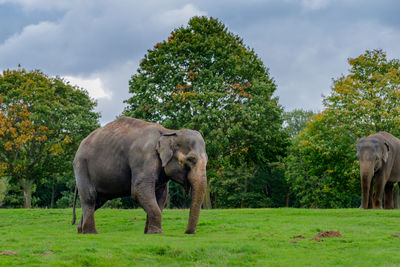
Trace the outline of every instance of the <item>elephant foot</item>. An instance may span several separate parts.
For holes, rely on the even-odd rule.
[[[97,230],[93,227],[91,228],[87,228],[86,230],[84,227],[80,233],[78,228],[78,233],[87,234],[98,234]]]
[[[185,232],[185,234],[196,234],[196,231],[192,229],[187,229]]]
[[[88,231],[83,231],[80,233],[85,234],[97,234],[99,233],[95,230],[90,230]]]
[[[152,226],[148,227],[147,231],[145,231],[145,234],[162,234],[163,232],[162,228],[160,228],[155,226]]]

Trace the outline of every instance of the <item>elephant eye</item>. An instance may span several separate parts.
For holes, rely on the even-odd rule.
[[[191,163],[191,164],[195,164],[197,161],[196,157],[190,156],[188,158],[187,156],[187,161]]]

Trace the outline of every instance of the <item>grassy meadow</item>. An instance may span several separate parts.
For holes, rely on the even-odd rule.
[[[400,266],[400,238],[391,235],[400,235],[400,210],[369,210],[347,209],[323,210],[295,209],[243,209],[221,210],[202,210],[196,235],[185,235],[184,231],[187,223],[188,210],[163,210],[163,235],[144,235],[145,213],[142,209],[132,210],[101,209],[96,212],[96,224],[99,235],[77,235],[75,226],[70,225],[72,209],[56,209],[52,210],[38,209],[0,209],[0,266],[201,266],[383,266]],[[321,238],[321,243],[312,239],[318,232],[332,230],[339,232],[343,237]],[[82,213],[78,210],[78,217]]]

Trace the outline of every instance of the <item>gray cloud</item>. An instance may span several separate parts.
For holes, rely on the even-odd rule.
[[[276,94],[280,99],[280,103],[287,109],[299,108],[321,110],[321,94],[328,95],[333,79],[348,71],[347,58],[358,56],[367,49],[381,48],[387,52],[389,57],[400,58],[400,30],[398,16],[400,4],[393,0],[387,0],[384,4],[379,1],[309,0],[262,1],[258,0],[242,1],[203,1],[199,2],[179,0],[171,1],[160,1],[152,0],[144,2],[130,1],[82,1],[20,0],[14,1],[0,0],[0,24],[8,27],[0,32],[0,69],[13,68],[20,64],[27,69],[39,69],[51,75],[74,76],[83,79],[101,79],[102,89],[110,94],[111,98],[98,98],[98,109],[102,114],[102,123],[110,121],[123,111],[123,100],[128,98],[128,81],[135,72],[142,57],[156,43],[167,38],[171,31],[178,27],[186,24],[192,15],[209,15],[220,19],[233,32],[243,38],[245,43],[254,49],[269,69],[278,86]]]
[[[111,98],[98,98],[98,111],[102,112],[102,123],[112,120],[122,112],[124,106],[122,101],[128,98],[128,82],[130,78],[136,71],[139,62],[146,52],[148,48],[152,48],[155,43],[168,37],[169,33],[176,27],[183,25],[194,15],[203,15],[207,13],[197,9],[195,5],[177,1],[172,6],[155,1],[149,1],[139,6],[133,2],[118,1],[110,5],[108,1],[87,1],[82,4],[74,2],[62,1],[58,4],[53,1],[40,0],[34,5],[29,1],[18,1],[25,12],[42,13],[54,9],[63,14],[58,19],[38,21],[31,24],[29,18],[22,29],[3,41],[0,45],[0,69],[14,68],[19,64],[28,69],[34,69],[38,68],[51,75],[68,76],[75,76],[81,79],[93,79],[100,78],[105,91],[111,93]],[[90,88],[85,88],[90,92]]]
[[[332,78],[336,78],[348,72],[347,58],[356,57],[368,49],[380,48],[386,51],[389,57],[400,57],[400,27],[399,22],[391,18],[397,14],[400,4],[392,1],[387,5],[373,1],[300,1],[288,0],[283,2],[271,1],[267,4],[257,1],[248,5],[238,2],[234,2],[233,7],[226,11],[218,8],[208,13],[219,18],[228,25],[230,30],[242,37],[247,45],[253,48],[270,70],[278,85],[276,95],[280,97],[280,103],[288,110],[296,108],[312,109],[316,111],[322,109],[321,94],[328,95],[332,84]],[[207,5],[199,8],[208,10]],[[218,3],[223,6],[229,3]]]

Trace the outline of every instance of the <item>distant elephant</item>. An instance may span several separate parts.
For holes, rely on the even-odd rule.
[[[120,197],[130,196],[141,205],[147,214],[145,233],[162,233],[162,210],[168,194],[168,181],[172,180],[182,185],[188,193],[191,188],[191,200],[188,226],[185,233],[190,234],[195,234],[201,207],[205,193],[207,183],[206,172],[207,157],[204,140],[199,132],[187,129],[179,130],[169,130],[158,124],[127,117],[122,117],[94,131],[82,141],[76,153],[73,164],[76,181],[76,186],[74,200],[72,225],[76,221],[75,208],[77,191],[80,197],[82,209],[82,216],[78,225],[78,233],[97,233],[95,226],[94,212],[108,200]]]
[[[385,192],[385,209],[393,209],[393,187],[395,183],[400,181],[400,140],[387,132],[379,132],[370,136],[362,138],[357,142],[357,156],[360,163],[360,172],[362,195],[362,202],[360,208],[375,208],[382,209],[382,202],[383,192]],[[373,199],[373,183],[375,183],[375,199]]]

